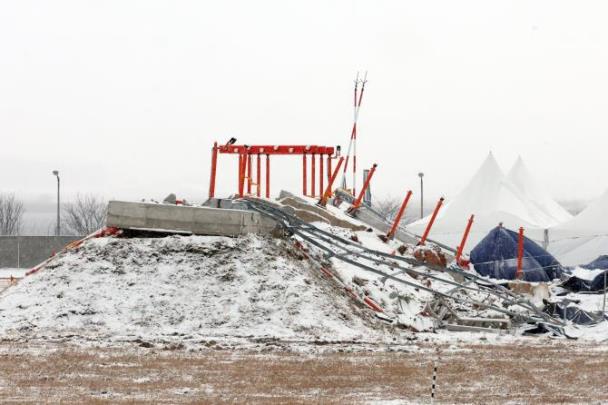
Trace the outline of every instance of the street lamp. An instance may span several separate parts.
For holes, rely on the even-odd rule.
[[[57,177],[57,211],[56,236],[60,236],[61,231],[60,226],[60,182],[59,171],[57,170],[53,170],[52,174]]]
[[[421,195],[420,200],[421,207],[420,208],[420,217],[422,220],[423,216],[423,180],[424,174],[423,172],[419,172],[418,175],[420,178],[420,191]]]

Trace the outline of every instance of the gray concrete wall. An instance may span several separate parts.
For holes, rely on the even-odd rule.
[[[0,236],[0,268],[29,268],[34,266],[45,260],[54,252],[61,250],[64,246],[73,241],[82,238],[78,236],[63,236],[59,237],[53,236]]]
[[[183,232],[202,235],[232,236],[243,235],[249,233],[269,233],[277,226],[273,221],[255,212],[245,210],[201,207],[189,207],[164,204],[157,204],[110,201],[108,207],[107,226],[128,229],[139,229]]]

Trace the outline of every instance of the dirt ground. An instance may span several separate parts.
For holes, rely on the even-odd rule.
[[[288,404],[311,403],[328,404],[349,403],[430,403],[432,363],[438,352],[432,347],[414,347],[400,351],[371,351],[339,352],[345,348],[315,348],[314,353],[298,353],[272,350],[267,352],[205,348],[194,350],[122,346],[115,348],[89,348],[63,343],[28,343],[0,342],[0,403],[7,403],[221,403]],[[494,403],[608,403],[608,347],[574,344],[566,342],[549,342],[545,345],[525,346],[468,345],[444,347],[439,355],[437,403]]]

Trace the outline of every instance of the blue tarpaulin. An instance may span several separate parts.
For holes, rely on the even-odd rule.
[[[482,275],[498,279],[515,279],[516,269],[517,271],[518,234],[501,226],[497,226],[471,251],[470,258],[477,272]],[[558,261],[544,249],[528,238],[524,238],[524,252],[522,264],[523,279],[527,281],[548,281],[560,277],[562,273],[562,268]]]
[[[602,255],[590,263],[580,267],[587,269],[593,270],[597,269],[608,270],[608,255]]]

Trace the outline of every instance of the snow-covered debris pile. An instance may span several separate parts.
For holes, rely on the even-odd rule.
[[[103,238],[90,240],[77,249],[66,253],[35,275],[28,277],[0,297],[0,336],[63,336],[71,334],[94,337],[157,339],[170,336],[195,337],[200,336],[265,337],[340,340],[374,339],[386,333],[385,326],[368,310],[359,307],[338,288],[300,257],[292,245],[283,240],[251,235],[238,238],[191,236],[174,236],[163,238]]]

